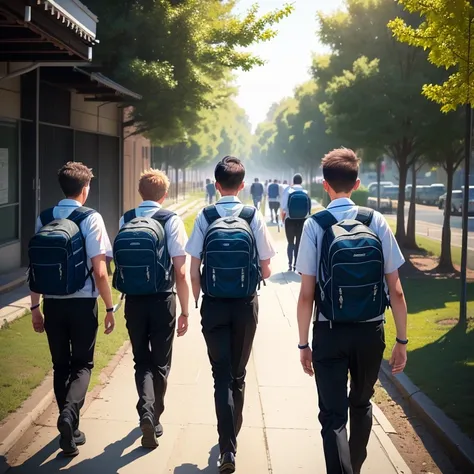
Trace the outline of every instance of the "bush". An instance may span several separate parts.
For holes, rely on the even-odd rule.
[[[360,188],[352,193],[352,199],[356,205],[363,206],[367,206],[368,199],[369,195],[369,192],[367,188],[361,186]]]

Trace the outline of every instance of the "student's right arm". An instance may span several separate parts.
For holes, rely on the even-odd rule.
[[[177,256],[172,258],[175,275],[177,295],[180,303],[181,313],[178,319],[177,333],[178,337],[185,335],[188,329],[189,305],[189,289],[188,282],[186,278],[186,256]]]
[[[201,285],[200,281],[201,277],[200,273],[201,261],[201,254],[203,249],[204,239],[204,231],[202,222],[204,218],[201,211],[196,218],[193,230],[186,246],[186,252],[192,257],[191,260],[190,273],[193,295],[196,306],[199,299],[201,289]]]
[[[271,260],[276,254],[271,236],[265,222],[264,218],[260,212],[256,212],[251,226],[253,231],[260,261],[260,265],[263,279],[268,279],[271,275]]]
[[[201,260],[193,256],[191,259],[190,275],[191,279],[192,289],[194,300],[197,303],[199,299],[201,288],[201,276],[200,272]]]
[[[396,328],[396,338],[403,340],[407,340],[407,307],[402,286],[401,283],[398,270],[397,270],[385,276],[389,291],[391,306]],[[389,362],[392,368],[392,374],[397,374],[403,372],[407,362],[407,345],[396,342],[393,348],[391,358]]]

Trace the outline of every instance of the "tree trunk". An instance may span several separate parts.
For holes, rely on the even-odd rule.
[[[416,176],[417,172],[416,167],[416,162],[414,162],[412,168],[412,184],[410,200],[410,204],[408,218],[407,229],[407,233],[404,246],[408,249],[418,249],[416,241]]]
[[[408,166],[408,158],[406,155],[398,157],[399,169],[399,192],[397,210],[397,218],[396,237],[399,244],[402,245],[405,243],[406,232],[405,231],[405,191],[407,178]]]
[[[438,268],[439,271],[445,273],[453,273],[455,270],[452,263],[451,242],[451,232],[450,221],[452,206],[452,201],[453,179],[455,169],[454,164],[451,158],[448,158],[446,163],[447,165],[445,169],[447,174],[447,189],[444,213],[443,226],[442,230],[441,253]]]
[[[175,200],[177,203],[179,196],[179,169],[177,166],[175,169],[175,185],[176,191]]]
[[[185,200],[186,198],[186,168],[184,168],[183,171],[183,194]]]

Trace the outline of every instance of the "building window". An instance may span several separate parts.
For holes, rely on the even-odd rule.
[[[2,224],[0,227],[0,246],[19,239],[19,163],[18,142],[18,125],[14,122],[4,122],[0,121],[0,221]]]

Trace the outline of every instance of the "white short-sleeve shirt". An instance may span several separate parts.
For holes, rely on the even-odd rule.
[[[164,228],[167,241],[167,249],[170,256],[172,258],[186,255],[185,247],[188,240],[183,221],[177,215],[173,215],[166,223]],[[162,207],[159,203],[152,201],[144,201],[141,205],[134,210],[137,217],[151,217]],[[120,220],[119,227],[120,229],[124,224],[124,220],[123,216]]]
[[[296,266],[296,269],[300,274],[318,277],[319,261],[319,254],[318,249],[321,247],[323,232],[321,228],[314,219],[308,218],[305,223],[301,239]],[[380,213],[375,211],[373,217],[370,227],[378,236],[382,243],[385,267],[385,274],[389,274],[399,269],[406,262],[396,240],[386,220]],[[333,201],[328,205],[327,210],[331,212],[337,221],[351,219],[355,219],[358,212],[358,207],[349,198],[341,198]],[[383,314],[372,321],[382,320],[384,316]],[[319,315],[319,320],[325,321],[324,315]]]
[[[95,212],[81,221],[80,228],[85,241],[87,258],[87,266],[89,270],[93,269],[91,259],[99,255],[106,255],[106,257],[112,258],[112,248],[102,216],[97,212]],[[58,219],[67,218],[76,209],[82,206],[79,202],[71,199],[63,199],[53,209],[53,218]],[[46,298],[64,299],[77,298],[97,298],[99,295],[96,285],[94,292],[92,285],[93,274],[91,278],[87,278],[84,288],[71,295],[60,296],[42,295]],[[36,224],[36,233],[44,224],[38,216]]]
[[[258,253],[260,261],[267,260],[275,256],[274,246],[269,232],[261,213],[256,211],[250,226],[255,238]],[[196,219],[193,231],[186,246],[186,252],[193,257],[200,259],[203,248],[205,234],[208,227],[208,223],[202,211],[200,211]],[[216,209],[221,217],[232,216],[238,216],[244,206],[236,196],[225,196],[216,203]]]

